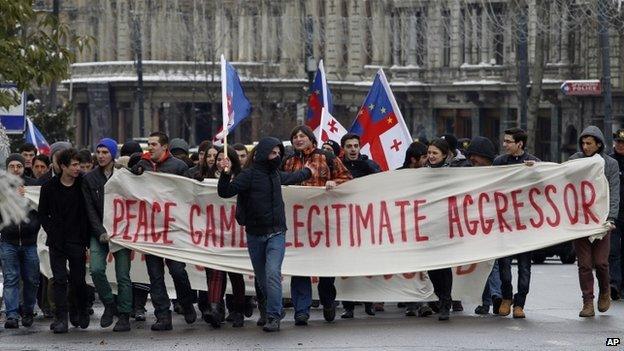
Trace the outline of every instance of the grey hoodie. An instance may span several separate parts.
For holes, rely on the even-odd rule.
[[[619,169],[619,165],[617,161],[605,153],[604,140],[604,136],[601,130],[595,126],[589,126],[584,129],[579,138],[579,148],[582,150],[581,140],[587,136],[594,136],[602,146],[597,152],[605,161],[605,165],[604,172],[609,184],[610,203],[609,210],[608,219],[614,221],[618,217],[620,188]],[[580,151],[571,156],[570,159],[575,159],[587,157],[582,151]]]

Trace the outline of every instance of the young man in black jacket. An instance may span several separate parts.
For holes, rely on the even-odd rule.
[[[97,167],[83,177],[82,189],[85,199],[90,228],[90,273],[97,292],[105,307],[100,323],[103,328],[109,327],[113,322],[113,316],[118,315],[119,319],[112,331],[130,331],[129,316],[132,304],[132,290],[130,276],[130,250],[108,242],[108,235],[103,225],[104,189],[105,184],[112,175],[115,167],[115,158],[117,154],[117,142],[109,138],[103,138],[96,147]],[[118,292],[116,302],[106,275],[107,259],[109,251],[113,253]]]
[[[36,297],[39,284],[39,261],[36,242],[40,226],[36,211],[32,210],[28,214],[28,221],[24,221],[18,224],[11,225],[1,230],[0,241],[0,259],[2,263],[4,282],[4,300],[6,308],[6,317],[5,328],[19,328],[20,289],[20,279],[22,283],[23,304],[22,309],[22,325],[29,328],[33,323],[33,310],[36,303]],[[6,161],[6,168],[9,173],[22,178],[25,185],[33,185],[34,179],[25,176],[24,172],[26,163],[24,157],[19,154],[10,154]],[[23,197],[25,191],[22,187],[18,190]]]
[[[310,178],[313,172],[309,163],[300,171],[289,173],[279,171],[284,148],[280,141],[275,138],[268,137],[261,140],[253,153],[253,162],[250,167],[246,168],[230,182],[229,171],[221,172],[218,184],[218,193],[220,197],[229,198],[238,195],[236,216],[237,222],[245,227],[248,249],[256,278],[266,300],[266,305],[267,323],[262,330],[269,332],[278,331],[283,312],[282,299],[281,267],[285,251],[285,243],[286,221],[284,205],[280,185],[296,184]],[[228,159],[224,159],[223,169],[230,170],[230,164]]]
[[[164,268],[166,264],[173,279],[177,295],[177,299],[182,307],[186,323],[191,324],[195,322],[197,315],[193,303],[195,297],[185,267],[185,263],[175,261],[152,255],[145,255],[146,264],[150,281],[150,292],[157,320],[150,328],[154,331],[172,330],[171,302],[168,295],[164,279]],[[172,155],[169,150],[169,137],[163,132],[154,132],[149,135],[148,144],[149,151],[143,154],[141,160],[130,170],[135,174],[140,175],[145,171],[149,171],[173,174],[183,176],[188,169],[186,164]]]
[[[38,213],[40,221],[47,234],[46,244],[49,248],[50,260],[53,276],[54,301],[56,305],[55,320],[50,327],[56,333],[66,333],[68,329],[68,307],[67,294],[68,282],[67,266],[69,262],[69,281],[76,295],[77,325],[84,329],[89,326],[89,316],[87,308],[87,286],[85,281],[86,267],[86,249],[89,245],[88,226],[85,202],[81,188],[83,179],[81,174],[78,153],[75,149],[68,149],[61,152],[58,156],[58,161],[61,171],[60,175],[55,176],[41,188]]]
[[[503,299],[499,309],[499,315],[506,316],[511,313],[511,307],[513,303],[513,318],[525,318],[524,307],[527,295],[529,291],[531,272],[531,252],[525,252],[515,256],[518,263],[518,282],[517,293],[513,296],[513,291],[511,267],[512,256],[498,259],[499,269]],[[526,132],[519,128],[512,128],[504,131],[504,135],[503,146],[505,153],[495,158],[493,162],[492,166],[519,164],[525,164],[530,165],[535,162],[539,162],[539,159],[525,151],[528,136]]]

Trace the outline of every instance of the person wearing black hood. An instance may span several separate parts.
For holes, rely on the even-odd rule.
[[[615,221],[619,212],[619,200],[620,190],[619,167],[618,162],[605,153],[604,138],[603,134],[597,126],[589,126],[584,129],[579,138],[579,146],[581,150],[570,157],[570,159],[575,159],[599,155],[605,160],[604,173],[609,183],[609,211],[604,233],[574,240],[574,247],[576,251],[579,279],[583,301],[583,307],[579,314],[580,317],[591,317],[595,315],[594,306],[594,283],[593,270],[595,266],[599,289],[598,312],[606,312],[610,306],[610,284],[609,267],[610,233],[615,227]]]
[[[218,185],[218,195],[223,198],[228,198],[238,195],[237,200],[236,220],[240,225],[245,226],[248,249],[255,275],[263,294],[266,298],[266,303],[259,304],[266,306],[267,323],[262,330],[269,332],[278,331],[283,314],[282,299],[281,267],[285,251],[285,233],[287,229],[284,205],[281,189],[281,185],[297,184],[310,178],[313,172],[310,165],[306,164],[302,170],[290,173],[279,171],[284,148],[281,142],[277,138],[267,137],[260,140],[253,153],[252,165],[242,170],[232,181],[230,173],[231,161],[226,158],[221,161],[224,171],[220,175]]]

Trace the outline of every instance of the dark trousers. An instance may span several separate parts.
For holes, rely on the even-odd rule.
[[[531,251],[513,256],[501,258],[498,260],[501,285],[502,298],[508,300],[513,299],[514,306],[524,307],[530,284],[531,272]],[[518,280],[517,293],[513,296],[513,289],[511,267],[511,262],[514,256],[517,260],[518,264]]]
[[[437,296],[440,301],[440,305],[450,309],[451,305],[451,296],[453,277],[451,268],[444,268],[442,269],[427,271],[434,288],[434,292]]]
[[[594,240],[592,244],[587,238],[582,238],[574,240],[574,245],[577,256],[577,261],[579,276],[579,280],[582,293],[583,302],[593,302],[594,296],[594,280],[592,267],[595,267],[598,284],[600,293],[608,293],[610,289],[609,264],[610,238],[610,234],[606,234],[601,240]]]
[[[293,276],[291,279],[291,297],[295,310],[295,314],[302,313],[310,314],[309,313],[312,300],[311,281],[310,277]],[[324,308],[329,308],[334,306],[336,296],[335,279],[334,277],[320,277],[319,280],[318,287],[319,299]]]
[[[177,296],[177,300],[182,306],[187,308],[192,305],[193,301],[192,291],[184,263],[179,262],[151,255],[145,255],[146,262],[150,283],[150,292],[155,311],[155,317],[160,318],[170,313],[170,307],[171,303],[167,291],[164,278],[164,269],[165,263],[173,280]]]
[[[226,275],[229,277],[232,288],[233,296],[232,310],[236,312],[243,312],[245,303],[245,284],[243,275],[238,273],[226,272],[213,269],[206,269],[206,273],[208,289],[208,303],[222,303],[225,294],[226,286]]]
[[[610,237],[610,246],[609,263],[610,281],[611,285],[621,290],[624,286],[622,277],[622,273],[624,270],[624,259],[621,257],[624,253],[624,242],[622,239],[622,232],[621,225],[624,225],[624,223],[618,222],[617,226],[615,230],[611,232]]]
[[[86,252],[85,247],[79,244],[71,244],[67,243],[63,248],[49,247],[50,262],[53,275],[53,293],[56,310],[55,313],[58,318],[66,316],[68,312],[68,285],[71,286],[76,297],[75,304],[77,310],[86,310],[88,297],[87,285],[85,280],[86,268]],[[69,263],[69,275],[66,267]]]

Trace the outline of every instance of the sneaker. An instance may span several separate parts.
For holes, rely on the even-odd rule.
[[[525,318],[525,314],[523,310],[523,307],[519,306],[514,306],[513,311],[513,318]]]
[[[605,312],[609,309],[610,305],[610,301],[611,301],[609,292],[605,293],[601,293],[599,294],[598,303],[598,311],[601,312]]]
[[[327,322],[331,322],[335,320],[336,313],[336,309],[335,305],[331,305],[333,306],[327,308],[323,308],[323,314],[324,318]]]
[[[22,325],[25,327],[29,327],[33,325],[34,319],[34,314],[30,313],[26,313],[22,318]]]
[[[499,313],[500,307],[502,302],[502,298],[498,296],[492,296],[492,298],[493,306],[492,304],[493,310],[493,314],[494,314],[498,315]]]
[[[19,327],[19,319],[14,317],[10,317],[12,318],[8,318],[5,323],[4,326],[5,329],[18,329]]]
[[[309,315],[310,314],[304,313],[298,313],[300,314],[296,314],[294,318],[295,320],[295,325],[298,326],[304,326],[308,325]]]
[[[414,306],[407,306],[405,310],[405,316],[410,317],[414,317],[418,316],[418,313]]]
[[[352,310],[345,310],[341,316],[342,319],[350,319],[354,318],[354,311]]]
[[[134,314],[134,317],[135,321],[146,321],[146,311],[144,310],[136,310]]]
[[[587,301],[589,302],[584,302],[583,305],[582,309],[579,314],[579,317],[591,317],[595,316],[594,304],[593,301]]]
[[[421,317],[427,317],[432,315],[433,314],[433,310],[432,309],[429,305],[428,303],[425,303],[421,305],[418,310],[418,316]]]
[[[616,301],[620,299],[621,298],[621,294],[619,290],[616,286],[611,286],[610,291],[611,299],[614,301]]]
[[[452,301],[452,308],[453,312],[462,312],[463,310],[463,306],[461,301]]]
[[[500,304],[499,312],[498,314],[502,316],[506,316],[510,314],[511,312],[512,299],[502,299],[501,306]]]
[[[272,318],[268,320],[267,324],[263,327],[263,331],[268,332],[275,332],[279,331],[280,327],[280,321],[281,320]]]
[[[478,315],[485,315],[489,314],[490,306],[488,305],[480,305],[475,308],[474,313]]]

